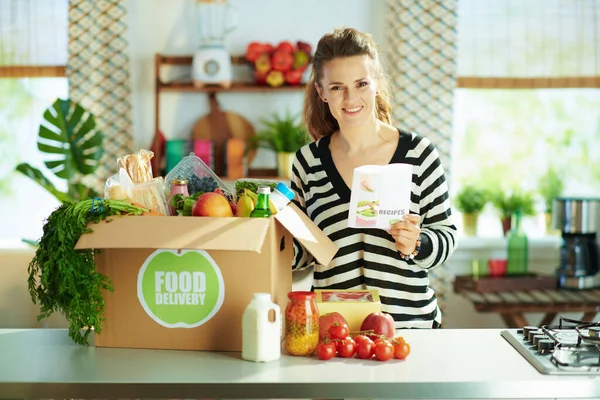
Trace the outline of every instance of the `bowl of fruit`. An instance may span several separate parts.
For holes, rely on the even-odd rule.
[[[274,87],[286,85],[294,86],[303,83],[303,78],[312,57],[312,46],[306,42],[298,41],[294,44],[289,41],[283,41],[276,45],[260,42],[252,42],[248,44],[244,57],[252,66],[254,79],[257,85],[268,85]]]

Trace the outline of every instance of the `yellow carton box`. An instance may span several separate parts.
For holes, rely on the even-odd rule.
[[[342,315],[346,321],[351,332],[359,331],[364,320],[368,315],[374,312],[381,312],[381,304],[377,290],[344,290],[322,289],[315,289],[316,299],[320,315],[324,315],[328,313],[336,312]]]

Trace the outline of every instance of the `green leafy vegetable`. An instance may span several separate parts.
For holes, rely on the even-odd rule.
[[[279,182],[280,181],[263,180],[259,180],[241,179],[236,181],[234,185],[236,193],[236,199],[243,195],[246,189],[256,194],[258,191],[259,186],[267,186],[271,188],[272,193]]]
[[[88,337],[92,328],[99,333],[102,329],[104,305],[102,290],[113,290],[112,283],[109,278],[97,272],[94,257],[95,251],[91,249],[75,250],[75,246],[81,235],[93,231],[88,227],[88,223],[97,223],[112,215],[127,214],[139,215],[149,210],[118,200],[94,200],[89,199],[74,203],[64,203],[50,215],[44,225],[43,234],[34,257],[29,265],[28,289],[33,302],[41,305],[38,320],[44,319],[56,312],[63,314],[69,323],[69,335],[77,344],[88,344]],[[85,327],[85,333],[80,334]]]

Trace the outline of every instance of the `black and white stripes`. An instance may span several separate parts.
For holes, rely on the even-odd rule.
[[[294,259],[293,268],[297,270],[314,267],[313,288],[357,289],[363,288],[378,289],[383,311],[393,315],[397,328],[431,328],[434,321],[441,324],[441,316],[433,290],[429,286],[428,269],[441,264],[447,260],[456,248],[456,229],[451,220],[451,212],[447,184],[437,151],[429,140],[416,134],[401,131],[398,147],[390,163],[409,163],[414,165],[410,211],[422,216],[421,232],[423,244],[420,253],[414,260],[406,261],[401,259],[395,247],[394,239],[385,230],[347,228],[347,221],[350,190],[339,174],[331,158],[328,136],[303,147],[295,155],[291,188],[296,194],[295,202],[340,249],[328,266],[319,265],[315,260],[298,242],[294,241]]]

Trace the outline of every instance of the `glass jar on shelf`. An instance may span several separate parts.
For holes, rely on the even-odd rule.
[[[313,354],[318,344],[319,338],[319,314],[316,300],[316,296],[314,292],[300,291],[295,291],[288,294],[289,301],[285,309],[286,332],[284,342],[284,347],[288,354],[295,356],[309,356]]]

